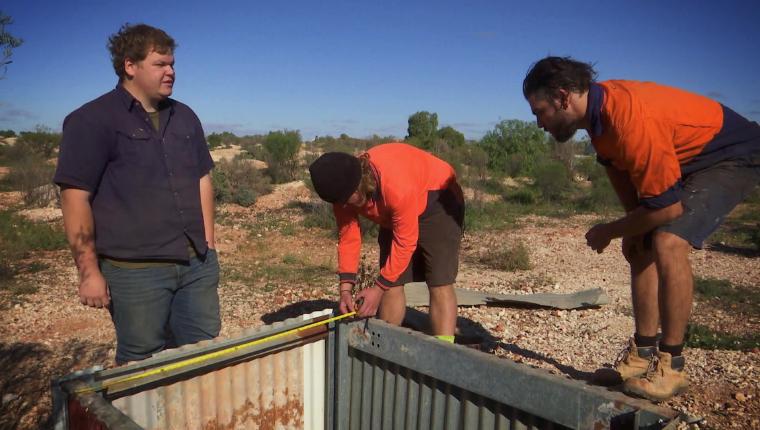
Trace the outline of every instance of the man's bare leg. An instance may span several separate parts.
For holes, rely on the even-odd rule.
[[[457,303],[453,285],[450,284],[441,286],[429,287],[430,303],[430,310],[431,330],[433,335],[438,336],[455,336],[457,313]]]
[[[390,324],[400,326],[404,319],[406,307],[406,300],[403,286],[399,286],[388,289],[384,292],[378,313],[378,317]]]

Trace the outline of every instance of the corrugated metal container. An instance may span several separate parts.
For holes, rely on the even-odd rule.
[[[376,320],[340,325],[336,355],[337,383],[340,388],[337,392],[335,429],[638,429],[675,428],[678,418],[676,412],[599,387],[553,375],[544,370],[536,369],[461,346],[447,344],[416,332],[391,326]]]
[[[59,418],[57,428],[166,429],[484,429],[652,429],[675,428],[678,413],[616,393],[554,375],[461,346],[448,344],[406,329],[394,327],[377,320],[361,320],[348,323],[328,324],[329,310],[257,329],[232,339],[211,341],[166,352],[126,367],[67,376],[54,384],[54,398]]]
[[[102,422],[100,428],[113,428],[99,413],[108,411],[110,417],[118,416],[132,421],[132,427],[148,429],[219,429],[223,428],[246,429],[323,429],[325,420],[326,340],[329,331],[324,325],[305,330],[299,328],[325,320],[332,314],[329,309],[248,331],[233,339],[218,339],[163,352],[147,360],[106,371],[90,372],[77,378],[68,377],[59,383],[58,399],[67,392],[99,390],[109,402],[96,407],[91,403],[98,394],[86,393],[69,396],[68,407],[58,400],[60,412],[57,428],[67,428],[66,422],[83,424],[89,420]],[[82,416],[84,410],[92,411],[89,418]],[[147,372],[148,376],[127,380]]]

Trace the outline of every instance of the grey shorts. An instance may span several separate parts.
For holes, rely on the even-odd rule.
[[[733,159],[724,160],[714,165],[690,174],[682,179],[682,188],[679,192],[679,197],[684,207],[684,213],[678,218],[654,230],[670,232],[688,241],[693,247],[701,249],[705,240],[721,225],[727,215],[754,190],[760,182],[760,151],[749,155]]]
[[[463,232],[464,210],[464,205],[458,201],[451,191],[429,191],[426,209],[419,218],[419,233],[417,246],[410,263],[394,285],[403,285],[410,282],[427,282],[428,286],[438,286],[454,284],[458,271],[458,265],[459,249]],[[384,266],[390,254],[393,237],[392,230],[381,228],[378,237],[378,242],[380,250],[380,267]]]

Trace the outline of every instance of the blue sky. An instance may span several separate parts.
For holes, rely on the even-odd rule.
[[[600,79],[620,78],[656,81],[711,96],[751,119],[760,120],[760,7],[754,1],[664,1],[590,2],[546,1],[524,2],[494,1],[184,1],[71,1],[3,0],[0,9],[15,20],[7,30],[24,40],[0,84],[0,129],[31,130],[39,123],[59,131],[65,114],[114,87],[117,81],[105,46],[108,37],[125,22],[142,22],[163,28],[179,43],[176,55],[177,78],[173,97],[190,105],[201,119],[207,133],[228,130],[240,135],[279,129],[299,129],[307,141],[318,135],[346,133],[358,137],[374,134],[405,137],[408,116],[420,109],[438,113],[440,125],[451,125],[476,140],[501,119],[533,119],[521,93],[521,82],[531,63],[547,55],[567,55],[595,63]]]

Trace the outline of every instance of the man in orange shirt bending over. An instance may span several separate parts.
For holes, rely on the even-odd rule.
[[[587,245],[601,254],[613,238],[623,238],[622,249],[631,269],[633,307],[636,331],[630,345],[615,364],[613,381],[623,381],[626,393],[658,401],[665,400],[687,388],[688,381],[684,371],[683,343],[692,304],[693,280],[688,256],[690,247],[701,248],[704,240],[717,229],[727,214],[751,192],[760,180],[760,126],[711,99],[678,89],[649,82],[615,80],[595,82],[596,73],[590,65],[569,58],[547,57],[532,65],[523,83],[523,92],[540,126],[560,141],[567,141],[579,129],[585,129],[626,212],[624,217],[609,223],[595,225],[586,234]],[[658,348],[657,337],[660,323],[662,332]]]
[[[339,234],[338,250],[340,309],[343,313],[354,311],[356,303],[362,303],[357,310],[359,316],[374,316],[379,311],[380,318],[392,324],[401,325],[405,314],[405,297],[403,285],[413,281],[427,281],[430,295],[430,314],[432,334],[444,341],[453,342],[456,325],[457,305],[453,285],[457,274],[459,247],[463,230],[464,202],[453,168],[447,163],[420,149],[403,143],[389,143],[373,147],[358,157],[346,153],[330,152],[321,156],[309,168],[314,188],[323,200],[332,203]],[[379,224],[380,272],[374,285],[360,291],[354,296],[352,290],[356,281],[361,247],[361,236],[358,219],[359,215]]]

